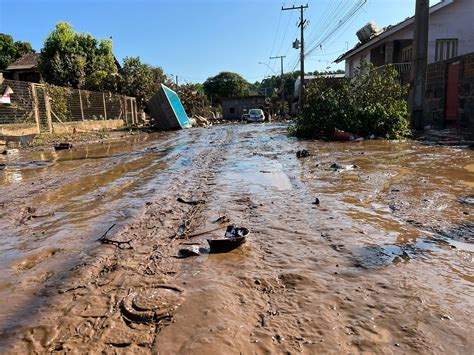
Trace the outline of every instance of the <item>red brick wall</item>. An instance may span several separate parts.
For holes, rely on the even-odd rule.
[[[458,118],[459,126],[462,130],[466,130],[474,134],[474,52],[473,53],[450,59],[446,61],[438,62],[428,65],[427,72],[426,97],[425,104],[425,118],[424,122],[425,126],[431,126],[435,128],[445,128],[445,111],[446,89],[448,65],[454,62],[460,62],[459,99],[459,116]]]

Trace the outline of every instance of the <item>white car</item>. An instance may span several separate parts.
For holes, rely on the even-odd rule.
[[[263,110],[259,109],[250,109],[248,113],[247,122],[264,122],[265,118],[265,116]]]

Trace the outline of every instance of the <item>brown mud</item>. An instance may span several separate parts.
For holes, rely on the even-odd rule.
[[[0,172],[0,267],[0,352],[5,353],[43,352],[178,353],[275,353],[378,352],[469,353],[474,347],[474,311],[474,152],[464,149],[428,146],[413,142],[368,141],[355,143],[304,142],[287,137],[284,124],[225,126],[135,137],[61,152],[21,152],[16,156],[0,157],[5,166]],[[208,254],[206,238],[222,236],[227,222],[251,229],[248,243],[227,254]],[[198,246],[202,255],[183,259],[176,257],[180,248]],[[311,157],[296,159],[296,150],[307,149]],[[342,169],[330,168],[336,162]]]

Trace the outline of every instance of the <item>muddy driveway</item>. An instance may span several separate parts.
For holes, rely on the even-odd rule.
[[[471,150],[428,146],[412,142],[369,141],[354,143],[332,143],[300,141],[287,137],[285,125],[268,124],[260,125],[233,125],[135,137],[103,144],[93,144],[70,151],[26,153],[0,157],[0,267],[0,352],[47,352],[58,351],[128,353],[264,353],[379,352],[470,353],[474,347],[474,208],[474,154]],[[209,254],[206,239],[221,236],[229,222],[251,229],[248,243],[228,254]],[[175,257],[181,248],[199,250],[201,255],[182,259]],[[312,155],[298,160],[296,150],[307,149]]]

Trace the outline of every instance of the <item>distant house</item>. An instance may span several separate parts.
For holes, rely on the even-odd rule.
[[[265,96],[256,96],[247,96],[226,98],[222,98],[221,101],[223,112],[223,118],[231,120],[232,119],[239,119],[251,109],[260,109],[264,110],[267,115],[269,114],[269,105],[266,101]]]
[[[347,77],[353,78],[362,61],[370,63],[381,69],[388,64],[392,64],[399,73],[400,77],[405,80],[409,79],[413,50],[414,17],[410,17],[398,24],[379,29],[372,21],[357,32],[360,42],[353,48],[336,59],[337,63],[345,61],[345,72]],[[432,63],[463,55],[474,51],[474,0],[444,0],[430,7],[428,63]]]
[[[25,55],[18,59],[7,67],[5,71],[5,77],[14,80],[25,81],[39,83],[41,79],[41,75],[38,69],[38,65],[40,57],[40,53],[31,53]]]
[[[18,59],[7,67],[4,73],[5,78],[13,80],[24,81],[36,83],[39,83],[41,79],[41,75],[39,71],[38,66],[40,59],[40,53],[31,53],[23,56]],[[117,71],[120,71],[121,67],[120,63],[114,55],[114,62],[117,68]]]

